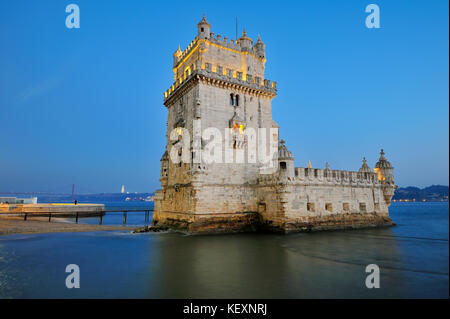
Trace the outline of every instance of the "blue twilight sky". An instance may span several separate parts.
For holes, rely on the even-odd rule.
[[[379,1],[317,1],[144,1],[56,0],[50,1],[1,0],[0,8],[0,191],[46,191],[71,193],[71,184],[76,184],[76,192],[119,192],[123,183],[129,191],[153,191],[159,187],[159,160],[164,150],[167,112],[162,103],[162,93],[173,83],[172,54],[180,44],[183,50],[196,35],[196,25],[204,12],[215,33],[235,38],[235,16],[239,18],[239,33],[245,27],[249,36],[256,40],[258,32],[266,44],[266,77],[278,82],[279,95],[273,100],[273,118],[281,126],[280,133],[295,156],[296,166],[306,166],[309,159],[314,167],[324,167],[327,160],[333,169],[358,170],[364,155],[372,168],[382,146],[395,168],[396,183],[401,186],[415,185],[448,184],[449,139],[448,87],[449,83],[448,1]],[[65,7],[72,2],[78,4],[81,12],[81,29],[65,28]],[[371,3],[379,4],[381,12],[381,29],[367,29],[365,7]]]

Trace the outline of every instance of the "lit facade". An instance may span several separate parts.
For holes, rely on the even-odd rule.
[[[208,22],[204,16],[198,25],[197,35],[183,52],[179,47],[173,55],[174,82],[164,94],[164,104],[168,110],[166,150],[161,160],[161,188],[155,195],[154,225],[168,227],[194,233],[250,231],[261,229],[284,232],[389,225],[393,224],[389,216],[388,208],[395,188],[392,165],[385,159],[383,150],[374,172],[365,161],[359,171],[331,170],[328,165],[323,169],[294,166],[294,157],[278,134],[278,125],[272,118],[272,100],[277,96],[277,83],[265,78],[265,45],[259,36],[255,44],[244,31],[241,37],[236,41],[214,34]],[[223,132],[229,129],[230,135],[224,134],[219,142],[223,156],[221,162],[209,163],[198,156],[199,150],[206,151],[211,142],[203,132],[208,128],[215,128]],[[255,137],[247,132],[259,132],[266,129],[266,145],[268,151],[274,143],[277,149],[269,164],[251,160],[250,147],[260,136]],[[231,148],[233,161],[227,161],[226,156]],[[237,162],[237,153],[243,154],[244,162]],[[189,146],[184,148],[186,140],[190,141]],[[196,139],[198,131],[202,138]],[[257,144],[257,155],[261,146]]]

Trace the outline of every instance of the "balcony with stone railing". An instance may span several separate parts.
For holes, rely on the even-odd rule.
[[[164,92],[164,101],[168,100],[176,91],[195,76],[202,76],[213,79],[230,83],[236,86],[240,86],[259,91],[275,96],[277,91],[277,82],[266,79],[263,79],[259,77],[254,77],[250,74],[244,75],[242,72],[233,70],[227,68],[226,71],[221,65],[213,65],[209,63],[200,64],[200,61],[197,60],[195,64],[193,64],[187,68],[182,77],[178,78],[170,87],[169,89]]]

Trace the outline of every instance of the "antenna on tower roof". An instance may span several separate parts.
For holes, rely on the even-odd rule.
[[[235,40],[237,43],[238,35],[238,19],[236,15],[236,36]]]

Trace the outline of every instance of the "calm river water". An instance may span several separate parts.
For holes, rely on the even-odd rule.
[[[389,228],[287,235],[247,234],[205,236],[187,236],[173,233],[135,234],[124,232],[64,233],[33,235],[12,235],[0,237],[0,298],[359,298],[449,298],[449,203],[392,203],[391,216],[398,226]],[[381,270],[380,289],[367,289],[365,285],[365,267],[369,264],[377,264]],[[65,285],[66,276],[65,269],[67,264],[77,264],[80,268],[81,288],[68,290]],[[111,217],[110,223],[120,223],[121,217],[117,215],[117,220]]]

